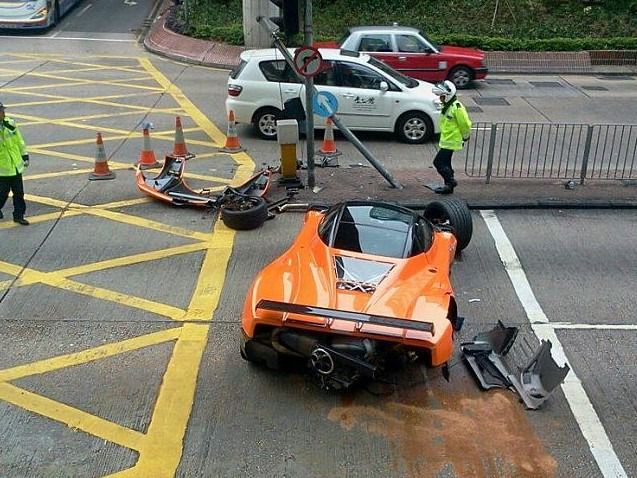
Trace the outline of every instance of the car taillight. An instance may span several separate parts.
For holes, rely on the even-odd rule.
[[[235,97],[239,96],[243,88],[241,87],[243,86],[235,85],[229,85],[228,88],[228,95],[231,96]]]

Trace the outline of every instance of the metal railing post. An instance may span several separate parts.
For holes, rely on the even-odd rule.
[[[497,129],[497,123],[493,124],[491,124],[490,139],[487,163],[486,180],[486,184],[489,184],[492,173],[493,164],[494,158],[494,153],[496,137]]]
[[[585,141],[585,145],[583,155],[582,165],[580,177],[580,183],[582,186],[585,182],[585,179],[587,174],[588,164],[591,146],[592,141],[593,125],[587,125],[587,132]]]

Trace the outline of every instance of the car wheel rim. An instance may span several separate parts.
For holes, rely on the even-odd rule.
[[[262,133],[267,136],[272,136],[276,135],[276,119],[275,115],[269,114],[261,117],[259,121],[259,128]]]
[[[469,84],[470,80],[470,76],[468,72],[464,70],[458,70],[460,71],[455,72],[453,78],[453,82],[457,87],[461,88]]]
[[[403,129],[405,137],[411,140],[419,140],[425,136],[426,132],[426,124],[422,119],[418,118],[410,118],[405,124]]]

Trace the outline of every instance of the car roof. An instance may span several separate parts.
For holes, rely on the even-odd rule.
[[[369,56],[365,53],[353,52],[349,52],[349,54],[343,54],[340,49],[328,48],[319,48],[322,58],[326,60],[345,59],[349,59],[358,58],[361,62],[366,62]],[[270,48],[268,49],[256,49],[246,50],[241,53],[241,59],[247,61],[254,58],[259,59],[283,59],[283,54],[275,48]],[[297,48],[288,48],[288,50],[293,57]]]
[[[351,33],[368,32],[384,32],[382,31],[395,32],[418,33],[420,30],[416,28],[397,25],[390,25],[388,26],[368,26],[350,27],[349,30]]]

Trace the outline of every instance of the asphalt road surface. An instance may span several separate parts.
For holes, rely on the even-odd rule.
[[[137,43],[137,32],[152,2],[82,2],[56,29],[41,35],[0,37],[0,98],[21,126],[33,159],[25,177],[30,227],[13,225],[9,203],[0,222],[0,476],[5,477],[382,477],[606,477],[637,476],[637,377],[633,365],[637,343],[637,273],[636,212],[628,210],[473,211],[474,238],[451,272],[461,312],[467,319],[457,343],[501,321],[521,328],[512,359],[521,366],[529,348],[549,337],[558,363],[568,360],[573,372],[539,411],[526,411],[510,391],[480,391],[456,352],[447,383],[438,371],[409,367],[391,383],[372,384],[341,394],[322,393],[307,375],[277,373],[247,364],[238,354],[239,316],[247,288],[257,271],[288,247],[302,223],[302,214],[284,213],[255,231],[235,232],[225,228],[212,211],[173,208],[151,201],[136,190],[132,168],[142,146],[141,124],[153,122],[152,144],[159,157],[173,148],[175,116],[182,117],[187,146],[198,157],[188,163],[189,184],[216,190],[243,181],[257,165],[277,163],[277,144],[256,139],[247,127],[239,130],[246,153],[227,155],[216,150],[225,142],[226,71],[182,65],[147,54]],[[583,76],[506,76],[463,93],[477,120],[566,121],[614,122],[618,114],[628,123],[637,123],[635,81]],[[396,143],[390,136],[366,135],[362,139],[392,168],[413,168],[413,161],[428,162],[434,146],[412,147]],[[114,181],[91,181],[98,131],[102,133]],[[478,105],[481,97],[505,97],[510,106]],[[361,161],[347,145],[339,142],[347,162]],[[534,87],[530,81],[553,82],[561,86]],[[602,84],[607,91],[583,88]]]

